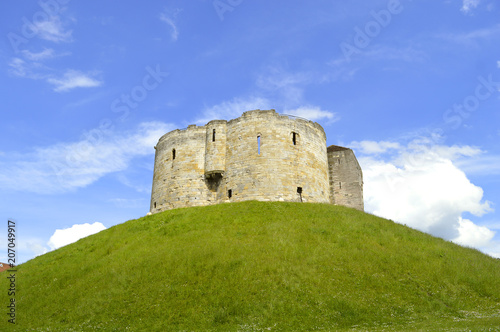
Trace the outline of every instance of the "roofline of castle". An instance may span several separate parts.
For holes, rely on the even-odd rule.
[[[292,120],[303,121],[307,122],[311,124],[321,130],[326,138],[326,134],[323,127],[318,123],[299,116],[291,115],[282,113],[278,113],[275,109],[265,110],[256,109],[254,110],[246,111],[240,116],[236,118],[229,120],[224,120],[218,119],[209,121],[204,125],[199,126],[194,124],[188,126],[188,127],[181,129],[175,129],[161,136],[158,142],[162,141],[172,133],[175,132],[180,132],[189,130],[196,129],[206,128],[209,124],[222,123],[226,123],[228,124],[232,122],[239,121],[241,118],[249,116],[253,113],[259,112],[260,113],[267,113],[275,115],[281,117],[285,117]]]

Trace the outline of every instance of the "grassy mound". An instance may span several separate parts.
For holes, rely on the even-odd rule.
[[[34,259],[18,267],[16,301],[18,330],[61,331],[103,330],[160,331],[212,331],[371,330],[462,330],[467,329],[486,330],[500,326],[500,262],[475,250],[462,247],[378,217],[344,207],[320,204],[261,202],[253,201],[196,208],[177,209],[126,222]],[[4,272],[0,281],[0,290],[9,289]],[[1,303],[8,304],[7,291],[1,291]]]

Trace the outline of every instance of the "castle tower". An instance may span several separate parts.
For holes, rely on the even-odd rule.
[[[362,211],[364,210],[363,193],[363,181],[361,168],[352,150],[341,146],[332,145],[327,148],[329,172],[330,195],[331,203],[333,204],[351,207]]]
[[[192,125],[183,130],[174,130],[161,137],[156,147],[155,164],[150,211],[153,213],[174,208],[207,205],[218,203],[249,200],[313,202],[341,204],[363,209],[362,194],[362,179],[361,170],[351,149],[341,148],[348,151],[337,157],[333,153],[335,149],[326,149],[326,136],[322,127],[317,123],[305,119],[279,114],[272,110],[264,111],[256,110],[246,112],[240,117],[229,121],[221,120],[212,120],[204,126]],[[345,167],[354,167],[351,171],[335,165],[328,165],[338,159],[345,160]],[[342,191],[332,189],[332,183],[346,182]]]

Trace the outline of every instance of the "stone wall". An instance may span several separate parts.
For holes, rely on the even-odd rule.
[[[273,201],[297,201],[341,204],[363,209],[361,170],[351,149],[338,150],[338,155],[326,148],[326,138],[323,128],[317,123],[303,119],[279,114],[272,110],[264,111],[257,110],[245,112],[241,117],[229,121],[221,120],[211,121],[204,126],[190,126],[184,130],[174,130],[161,137],[156,147],[155,166],[150,211],[153,213],[174,208],[207,205],[224,202],[250,200]],[[344,189],[331,189],[338,182],[345,182]],[[337,159],[344,160],[344,164],[328,166]],[[351,171],[347,169],[352,166],[357,168]]]
[[[328,157],[330,195],[331,203],[333,204],[346,206],[358,209],[364,211],[363,194],[363,181],[361,168],[352,150],[347,148],[334,145],[328,147],[327,151]]]
[[[231,201],[239,201],[253,199],[267,201],[295,201],[316,202],[329,202],[329,195],[326,148],[326,137],[322,128],[317,124],[307,120],[291,118],[287,116],[280,115],[272,111],[252,111],[246,112],[240,117],[228,122],[225,184],[227,191],[231,190],[232,194]],[[295,132],[295,145],[293,140]]]

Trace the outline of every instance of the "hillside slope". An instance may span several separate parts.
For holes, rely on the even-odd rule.
[[[172,210],[123,223],[20,265],[17,274],[17,328],[54,331],[109,330],[153,331],[198,330],[227,331],[267,331],[355,329],[359,330],[462,329],[469,328],[486,330],[500,326],[500,262],[475,250],[462,247],[378,217],[344,207],[331,205],[252,201],[248,202]],[[9,289],[3,272],[0,284],[0,290]],[[1,303],[8,303],[7,292],[1,291]]]

